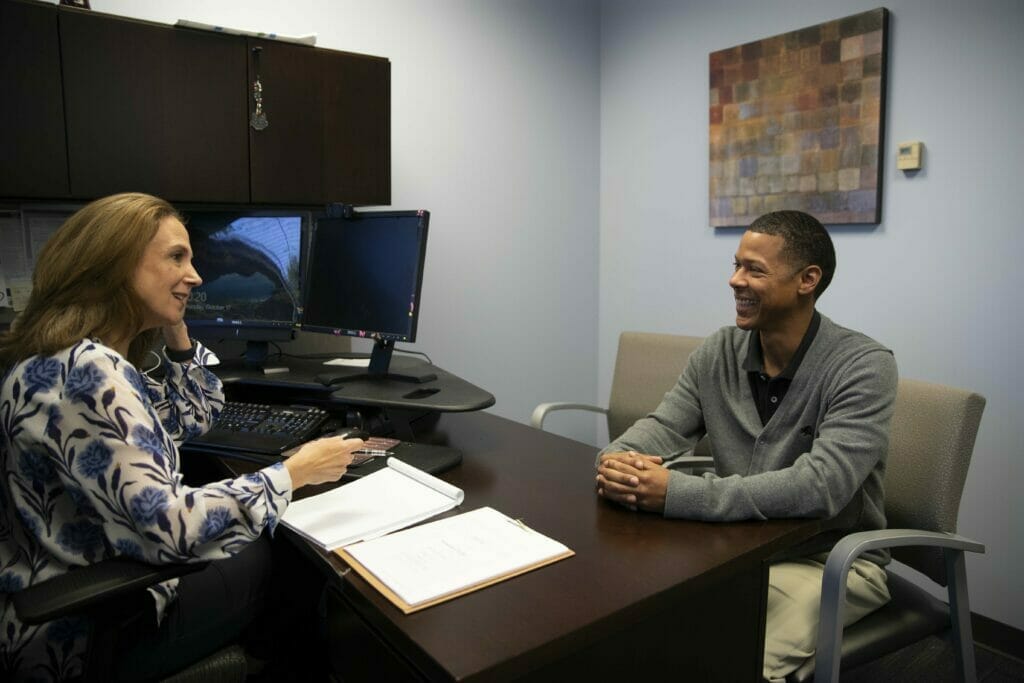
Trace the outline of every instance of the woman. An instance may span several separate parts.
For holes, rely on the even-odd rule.
[[[188,235],[176,211],[163,200],[143,194],[120,194],[95,201],[72,215],[39,252],[29,304],[0,341],[0,468],[0,671],[16,678],[62,679],[80,673],[86,633],[74,619],[31,627],[18,623],[9,594],[76,567],[120,555],[157,563],[218,560],[200,572],[153,588],[157,620],[162,622],[136,666],[152,666],[151,675],[171,673],[160,669],[179,666],[176,656],[200,656],[239,634],[255,612],[265,589],[268,559],[265,541],[253,543],[266,530],[272,533],[297,487],[339,479],[363,441],[328,437],[307,444],[286,461],[245,476],[193,488],[183,484],[177,442],[208,429],[224,403],[221,381],[204,367],[213,354],[189,338],[183,317],[191,289],[203,282],[192,266]],[[138,371],[160,336],[164,379],[159,382]]]

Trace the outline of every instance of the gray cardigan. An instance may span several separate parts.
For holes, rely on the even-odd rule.
[[[897,368],[892,353],[867,336],[841,327],[822,315],[818,331],[774,416],[762,427],[743,362],[747,356],[750,333],[728,326],[711,335],[691,356],[683,373],[653,413],[638,421],[601,453],[630,450],[662,456],[671,469],[673,458],[690,454],[698,440],[707,433],[716,470],[698,477],[674,469],[670,474],[664,516],[710,521],[782,518],[829,518],[839,513],[861,492],[861,511],[855,530],[885,528],[883,477],[897,383]],[[889,554],[880,551],[869,558],[884,565]],[[826,550],[833,544],[822,539],[811,551]]]

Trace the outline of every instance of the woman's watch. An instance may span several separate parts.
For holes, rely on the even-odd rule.
[[[190,348],[183,350],[174,350],[169,348],[165,345],[164,350],[165,354],[170,361],[181,363],[188,362],[194,358],[196,350],[196,345],[195,341],[190,339],[191,343]]]

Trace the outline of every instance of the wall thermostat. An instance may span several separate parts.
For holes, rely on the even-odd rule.
[[[901,170],[917,170],[921,168],[921,163],[922,143],[918,141],[898,143],[897,168]]]

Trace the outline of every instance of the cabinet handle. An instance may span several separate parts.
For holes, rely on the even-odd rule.
[[[269,123],[266,115],[263,109],[263,88],[260,77],[260,55],[262,47],[252,47],[255,76],[252,87],[252,91],[254,103],[254,110],[250,118],[250,126],[257,131],[261,131],[268,127]]]

